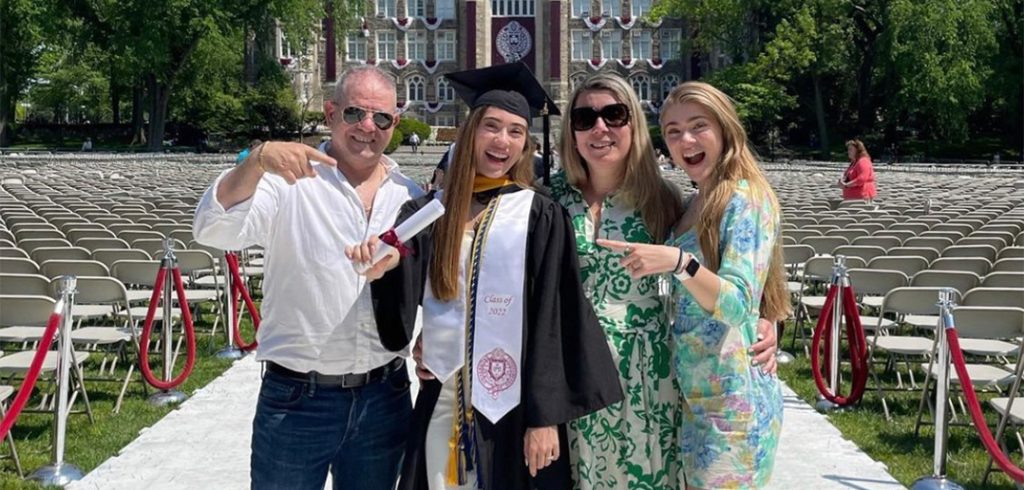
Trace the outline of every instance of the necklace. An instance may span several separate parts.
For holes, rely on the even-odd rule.
[[[359,195],[363,209],[366,216],[371,216],[373,209],[373,200],[379,187],[386,178],[387,174],[386,167],[382,164],[378,164],[378,167],[374,170],[375,175],[371,176],[371,178],[367,179],[367,182],[372,182],[374,187],[373,192],[369,197],[369,203],[362,202],[363,196]],[[383,168],[384,172],[380,172]],[[380,173],[380,176],[376,175]]]

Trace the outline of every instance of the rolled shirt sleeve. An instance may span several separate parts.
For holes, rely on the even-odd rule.
[[[279,200],[283,184],[274,180],[280,177],[265,176],[261,179],[253,196],[249,199],[226,209],[216,198],[217,190],[230,169],[222,172],[206,191],[200,201],[194,214],[193,234],[196,241],[202,244],[224,250],[239,250],[255,245],[266,246],[273,217],[277,212]]]

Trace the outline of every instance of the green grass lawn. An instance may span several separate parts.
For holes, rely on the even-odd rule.
[[[886,421],[878,393],[869,379],[868,389],[860,405],[853,409],[829,415],[830,421],[850,440],[874,459],[883,462],[895,478],[908,487],[918,478],[932,473],[934,431],[930,425],[922,428],[919,436],[914,435],[915,420],[920,400],[920,391],[906,392],[885,391],[893,421]],[[951,426],[949,430],[947,477],[967,488],[1014,489],[1013,481],[998,471],[989,477],[988,483],[982,486],[982,480],[988,461],[988,456],[974,427]],[[781,366],[778,375],[804,400],[813,406],[818,392],[812,377],[809,359],[801,353],[793,363]],[[978,393],[985,411],[994,414],[986,402],[993,394]],[[895,387],[895,376],[883,376],[883,383]],[[1016,464],[1021,465],[1019,450],[1009,456]],[[1008,448],[1017,449],[1017,443],[1007,436]],[[990,427],[994,429],[997,419],[990,415]],[[919,369],[914,378],[921,382],[923,373]],[[970,422],[969,416],[961,415],[960,422]],[[848,374],[850,368],[846,366],[843,372]],[[844,393],[849,391],[848,384],[844,387]]]
[[[146,402],[147,395],[143,393],[143,383],[137,369],[130,384],[119,414],[114,414],[113,409],[127,366],[118,365],[117,382],[85,381],[96,424],[90,424],[86,414],[70,415],[68,425],[65,461],[75,465],[88,472],[116,454],[138,436],[139,431],[154,424],[175,407],[153,407]],[[19,456],[26,475],[51,461],[51,437],[53,416],[46,414],[22,413],[12,431]],[[206,313],[201,323],[197,321],[197,352],[194,370],[186,382],[178,389],[190,395],[220,375],[231,365],[232,361],[218,359],[212,354],[225,345],[223,325],[219,326],[215,339],[208,333],[214,316]],[[4,444],[1,451],[5,458],[0,463],[0,489],[35,489],[43,487],[33,482],[24,481],[18,477],[14,462],[9,456],[9,446]],[[98,355],[93,355],[86,363],[86,377],[95,376],[98,371]],[[243,317],[243,339],[252,339],[252,329],[247,317]],[[162,357],[151,357],[150,362],[157,377],[162,374],[155,366],[162,366]],[[34,408],[39,400],[37,390],[26,406],[26,410]],[[177,360],[177,374],[184,362],[184,349]],[[78,401],[74,409],[82,409],[85,405]],[[156,391],[149,386],[147,394],[152,394]]]

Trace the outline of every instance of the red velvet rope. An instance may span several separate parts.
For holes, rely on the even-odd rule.
[[[853,288],[832,285],[829,290],[812,338],[811,359],[812,374],[816,385],[821,395],[831,402],[843,407],[850,406],[859,402],[865,391],[869,374],[867,343],[857,307]],[[830,375],[831,334],[827,333],[831,330],[833,305],[838,294],[843,294],[843,311],[846,321],[847,336],[852,374],[850,395],[845,397],[837,393],[832,393],[823,376],[820,349],[823,339],[825,344],[825,374]]]
[[[956,370],[972,420],[985,447],[999,467],[1011,478],[1018,483],[1024,483],[1024,470],[1014,465],[1002,451],[995,440],[982,413],[980,405],[969,376],[964,358],[959,343],[958,335],[953,327],[945,330],[952,362]],[[945,403],[940,400],[936,403]]]
[[[193,369],[196,355],[196,347],[194,329],[191,314],[185,293],[179,268],[171,269],[184,327],[187,353],[185,366],[178,376],[168,381],[159,380],[150,369],[148,356],[149,344],[155,313],[162,290],[168,268],[162,265],[158,271],[140,340],[139,356],[140,360],[140,371],[147,382],[155,388],[166,391],[176,387],[183,383],[188,377]],[[164,328],[170,328],[171,318],[163,318]],[[170,352],[170,346],[166,346],[167,351]]]
[[[47,353],[59,326],[63,319],[62,314],[63,302],[58,302],[57,311],[51,314],[27,373],[9,410],[0,423],[0,440],[4,439],[18,418],[25,404],[33,391]]]
[[[240,295],[252,319],[254,331],[258,331],[261,320],[260,315],[240,274],[240,269],[238,259],[236,255],[230,252],[225,254],[225,258],[231,275],[232,288],[231,301],[231,306],[234,312],[232,330],[232,334],[235,342],[240,350],[245,351],[250,351],[254,349],[259,345],[255,338],[250,344],[246,342],[242,339],[239,326],[240,324],[239,314],[240,310],[239,299]]]

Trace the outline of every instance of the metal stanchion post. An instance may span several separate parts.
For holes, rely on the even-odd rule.
[[[950,357],[946,334],[946,329],[955,328],[952,316],[953,301],[955,297],[955,290],[948,288],[943,288],[939,293],[940,322],[937,331],[937,354],[935,362],[937,373],[935,396],[935,428],[933,462],[933,475],[919,478],[911,486],[911,490],[963,490],[962,486],[946,477],[946,463],[947,427],[946,408],[948,401],[948,395],[950,371]]]
[[[227,345],[215,354],[216,358],[236,360],[244,357],[245,353],[239,349],[234,344],[234,339],[233,330],[236,319],[233,298],[234,284],[232,275],[229,270],[228,263],[223,254],[219,260],[221,272],[224,276],[224,283],[226,311],[226,330]]]
[[[59,487],[81,479],[85,476],[80,468],[64,461],[69,395],[70,370],[72,362],[71,328],[73,319],[71,313],[77,281],[76,276],[62,276],[62,294],[64,300],[63,323],[58,331],[57,337],[59,354],[57,366],[57,401],[55,405],[52,439],[52,459],[51,464],[41,467],[27,478],[38,482],[45,486],[55,485]]]
[[[170,272],[177,266],[173,248],[173,238],[167,238],[164,242],[164,248],[165,254],[161,264],[168,272],[165,276],[163,290],[162,345],[163,349],[164,381],[172,380],[173,364],[173,339],[171,326],[172,322],[172,304],[175,288],[174,275]],[[148,398],[148,402],[152,405],[161,406],[179,403],[187,399],[187,395],[180,391],[172,389],[158,392]],[[183,297],[178,308],[190,308],[187,302]]]
[[[834,260],[832,284],[839,287],[834,298],[832,308],[831,326],[829,334],[830,343],[829,360],[830,389],[832,394],[839,395],[839,369],[840,365],[839,358],[841,336],[840,331],[843,320],[843,289],[850,287],[849,279],[845,264],[845,256],[837,255]],[[819,395],[819,400],[814,407],[820,412],[836,411],[842,408],[840,406]]]

